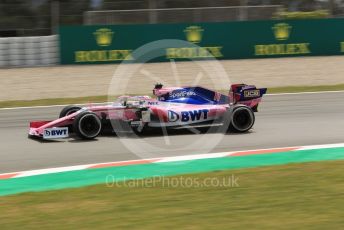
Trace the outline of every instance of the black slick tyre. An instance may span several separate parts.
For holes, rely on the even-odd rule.
[[[250,107],[243,105],[239,105],[234,107],[231,113],[231,118],[229,127],[230,131],[233,131],[239,133],[243,133],[249,131],[253,126],[255,122],[255,116],[253,111]]]
[[[77,106],[71,105],[64,107],[61,111],[59,115],[59,118],[61,118],[69,115],[80,110],[81,108]]]
[[[86,139],[90,140],[96,138],[100,133],[102,129],[102,124],[101,120],[95,113],[91,112],[83,112],[79,114],[78,114],[74,120],[73,123],[73,129],[75,133],[78,137],[82,139]]]

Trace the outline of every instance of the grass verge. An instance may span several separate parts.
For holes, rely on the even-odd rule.
[[[120,229],[124,228],[155,229],[175,228],[188,229],[313,229],[339,229],[343,226],[344,202],[342,195],[344,187],[343,172],[343,161],[329,161],[325,162],[308,163],[215,172],[171,177],[164,178],[154,184],[148,180],[122,182],[110,188],[104,185],[99,185],[75,189],[23,194],[5,197],[0,197],[0,223],[1,229],[30,229],[42,228],[49,229],[95,229]],[[197,186],[196,182],[205,185],[207,178],[216,178],[211,180],[220,182],[228,186]],[[237,178],[233,184],[228,182],[232,178]],[[188,186],[180,186],[182,183]]]
[[[49,105],[78,104],[91,103],[104,102],[108,100],[107,94],[102,96],[90,96],[86,97],[66,98],[52,98],[48,99],[30,100],[3,101],[0,101],[0,108],[22,107],[31,106],[44,106]],[[268,88],[268,93],[287,93],[306,92],[329,91],[344,90],[344,84],[340,84],[336,85],[312,86],[292,86],[286,87]]]

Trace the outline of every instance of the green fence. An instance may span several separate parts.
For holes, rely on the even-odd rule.
[[[207,59],[211,55],[219,59],[232,59],[278,57],[330,55],[339,55],[344,53],[344,19],[321,19],[317,20],[260,21],[209,23],[132,25],[77,26],[65,26],[60,28],[60,52],[61,64],[85,64],[114,63],[126,60],[136,60],[132,52],[139,47],[150,42],[163,39],[178,39],[190,42],[183,47],[166,47],[163,55],[153,61],[183,60],[194,59]]]

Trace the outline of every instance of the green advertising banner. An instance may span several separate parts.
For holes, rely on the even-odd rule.
[[[166,47],[162,56],[152,61],[159,61],[201,59],[207,59],[212,56],[218,59],[232,59],[255,58],[300,56],[335,55],[344,54],[344,19],[320,19],[316,20],[256,21],[211,23],[170,24],[130,25],[108,25],[86,26],[64,26],[59,28],[60,40],[60,52],[61,64],[85,64],[116,63],[126,60],[137,60],[132,51],[150,42],[165,39],[177,39],[189,42],[184,47],[176,46]]]

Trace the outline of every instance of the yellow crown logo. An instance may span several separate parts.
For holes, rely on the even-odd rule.
[[[291,32],[292,27],[288,24],[286,23],[277,23],[279,24],[275,24],[272,28],[274,32],[275,38],[278,40],[286,40],[288,39]]]
[[[110,29],[106,28],[102,28],[100,29],[99,29],[95,32],[94,33],[96,40],[97,44],[100,46],[107,46],[111,45],[113,37],[114,32]]]
[[[189,42],[195,43],[199,43],[202,39],[202,34],[204,30],[201,27],[197,26],[189,26],[183,31],[186,33],[186,37]]]

